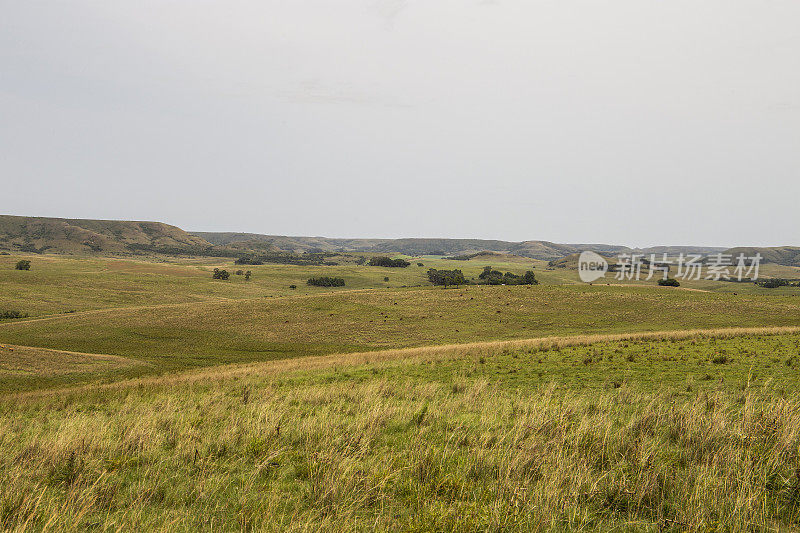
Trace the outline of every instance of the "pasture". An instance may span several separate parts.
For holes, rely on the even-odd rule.
[[[415,258],[407,270],[348,264],[321,267],[282,265],[236,266],[229,262],[198,258],[148,260],[35,256],[29,273],[11,270],[16,256],[0,256],[0,307],[30,314],[29,318],[0,320],[0,525],[9,530],[142,529],[183,530],[519,530],[725,531],[792,530],[800,526],[800,291],[703,282],[703,287],[667,288],[644,283],[578,284],[536,262]],[[471,278],[488,265],[519,273],[534,267],[541,285],[430,287],[425,276],[426,268],[460,268]],[[343,288],[309,287],[304,279],[320,275],[346,278]],[[214,268],[252,270],[252,279],[211,280]]]

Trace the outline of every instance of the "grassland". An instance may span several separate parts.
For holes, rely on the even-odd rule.
[[[13,271],[16,256],[0,256],[0,308],[29,313],[29,319],[0,321],[0,528],[7,530],[148,530],[507,531],[790,531],[800,529],[800,289],[767,289],[706,281],[674,290],[643,283],[576,284],[573,272],[546,270],[543,263],[523,259],[454,261],[431,257],[415,258],[407,270],[360,266],[350,263],[321,267],[278,265],[236,267],[229,262],[197,258],[168,261],[35,256],[31,272]],[[471,278],[487,265],[519,273],[535,267],[541,286],[433,288],[425,280],[426,268],[460,268]],[[344,277],[348,286],[338,289],[308,287],[304,279],[320,275]],[[211,280],[213,267],[253,270],[253,279]]]
[[[191,379],[159,378],[70,393],[20,396],[0,403],[0,463],[6,479],[0,492],[3,527],[59,530],[92,529],[245,530],[580,530],[725,531],[790,530],[800,525],[800,404],[797,393],[799,335],[667,335],[661,338],[593,342],[587,338],[515,347],[499,344],[455,350],[412,349],[400,357],[364,362],[363,356],[333,356],[311,368],[299,360],[250,364],[230,373],[204,370]]]
[[[233,264],[186,259],[172,264],[104,258],[35,257],[31,272],[13,270],[14,256],[0,256],[0,309],[15,309],[32,315],[29,319],[0,322],[0,343],[128,358],[137,363],[89,373],[16,376],[0,380],[0,391],[40,387],[43,383],[62,384],[176,371],[192,367],[382,349],[571,334],[610,333],[728,327],[789,326],[800,323],[800,291],[721,292],[677,290],[646,285],[598,285],[556,284],[545,274],[540,286],[474,286],[444,290],[427,285],[424,273],[427,267],[460,267],[472,278],[490,261],[450,261],[434,258],[419,258],[425,266],[396,269],[346,264],[322,267],[271,265],[247,267],[255,273],[250,281],[236,275],[226,282],[211,280],[210,271],[217,266],[234,270]],[[303,280],[319,274],[345,277],[348,285],[341,289],[308,287]],[[498,268],[521,272],[534,266],[526,259],[495,263]]]

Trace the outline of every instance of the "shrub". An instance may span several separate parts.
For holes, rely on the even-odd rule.
[[[313,286],[332,287],[336,287],[345,286],[345,281],[341,278],[335,278],[324,276],[322,277],[311,278],[307,280],[307,284]]]
[[[681,285],[680,284],[676,279],[672,278],[668,278],[666,279],[662,279],[658,280],[658,285],[661,286],[665,286],[678,287]]]
[[[28,260],[21,260],[16,263],[15,268],[17,270],[24,270],[26,271],[30,270],[31,264],[32,263]]]
[[[236,272],[235,270],[235,275],[236,275],[240,276],[244,274],[243,270],[237,270]]]
[[[421,262],[418,262],[416,263],[418,267],[422,267],[425,265]]]
[[[297,289],[297,285],[292,284],[288,287],[293,290]]]
[[[389,281],[389,277],[384,277],[384,282],[388,282]]]
[[[248,270],[248,271],[245,272],[245,280],[248,281],[249,281],[252,275],[252,272]]]

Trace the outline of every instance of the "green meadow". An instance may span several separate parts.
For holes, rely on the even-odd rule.
[[[791,530],[800,525],[800,481],[797,470],[800,423],[797,358],[799,334],[718,334],[607,341],[582,339],[515,347],[501,344],[451,350],[416,349],[382,359],[369,354],[267,362],[174,377],[127,382],[57,394],[26,394],[0,403],[0,461],[5,478],[0,492],[3,526],[10,529],[163,529],[167,530],[484,531],[716,531]]]
[[[765,289],[752,285],[699,280],[674,289],[649,282],[579,284],[574,270],[549,268],[545,262],[507,256],[456,261],[435,257],[409,258],[409,268],[368,267],[344,255],[332,266],[243,265],[212,258],[127,258],[32,255],[30,272],[12,268],[22,256],[0,256],[0,311],[20,311],[27,318],[0,320],[0,524],[6,530],[103,530],[553,531],[792,531],[800,526],[800,288]],[[520,274],[533,269],[540,285],[432,287],[426,269],[462,269],[469,280],[488,266]],[[340,288],[311,287],[304,280],[318,276],[342,277],[347,284]],[[231,271],[230,280],[212,280],[214,267]],[[788,267],[768,266],[788,278]],[[251,270],[250,281],[234,272]]]

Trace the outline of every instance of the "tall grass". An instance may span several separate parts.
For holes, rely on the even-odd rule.
[[[624,384],[604,389],[579,389],[553,384],[517,390],[469,373],[438,374],[431,369],[437,360],[426,357],[369,363],[356,375],[337,367],[290,374],[284,372],[231,374],[224,379],[119,387],[90,394],[30,398],[0,403],[0,522],[5,529],[72,530],[77,528],[195,530],[414,530],[483,531],[487,530],[758,531],[791,530],[800,527],[800,394],[761,387],[719,384],[715,389],[690,391],[670,386],[648,391]],[[383,372],[390,365],[404,365],[390,380]]]

